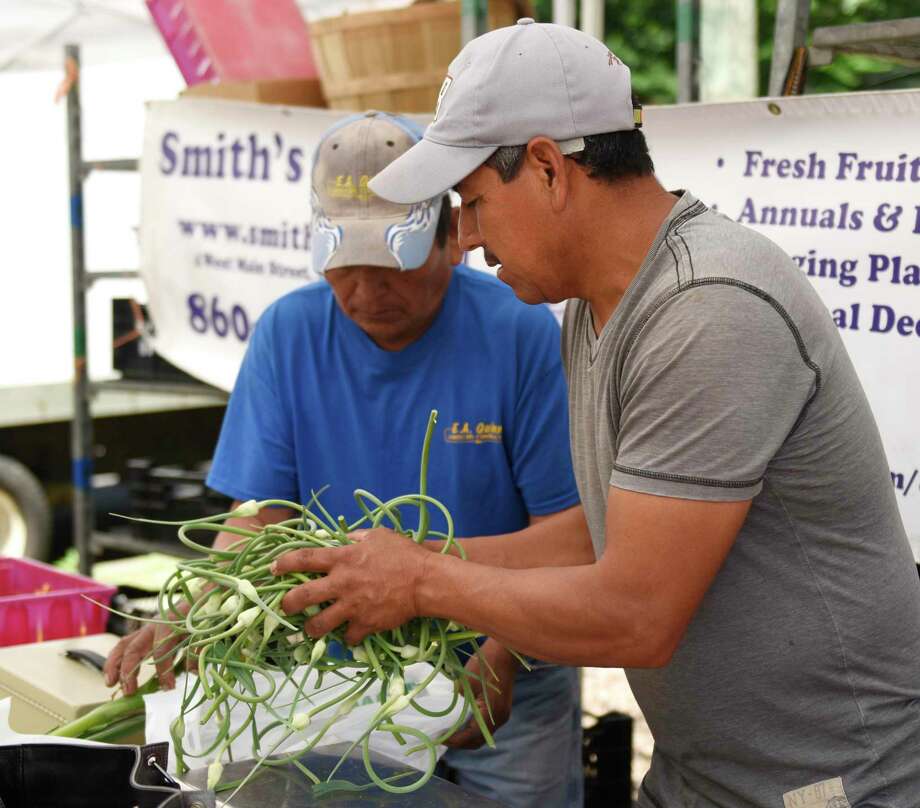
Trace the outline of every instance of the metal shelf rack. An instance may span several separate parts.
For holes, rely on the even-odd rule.
[[[92,172],[138,171],[138,159],[83,160],[80,91],[80,55],[78,45],[66,45],[65,50],[65,70],[70,82],[67,94],[67,145],[68,151],[72,274],[72,298],[74,339],[73,414],[71,424],[71,447],[73,502],[73,532],[81,573],[89,575],[93,557],[106,548],[128,552],[148,552],[164,548],[128,535],[95,533],[92,483],[93,439],[92,398],[102,389],[139,390],[174,394],[204,395],[221,404],[227,400],[227,393],[208,385],[121,381],[90,382],[88,366],[86,294],[97,280],[138,278],[138,270],[89,271],[86,266],[83,194],[85,182]]]

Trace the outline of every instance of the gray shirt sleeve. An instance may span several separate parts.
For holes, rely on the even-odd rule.
[[[730,281],[717,281],[679,291],[657,306],[633,336],[620,376],[620,420],[615,463],[609,484],[623,489],[678,498],[727,501],[751,499],[759,493],[767,467],[797,422],[817,386],[818,369],[808,361],[797,328],[779,304],[756,288]]]

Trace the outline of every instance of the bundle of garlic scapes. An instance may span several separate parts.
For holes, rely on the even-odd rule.
[[[419,543],[430,537],[444,539],[442,553],[461,546],[454,542],[452,517],[446,507],[426,493],[428,455],[437,412],[431,411],[423,445],[419,491],[384,502],[363,489],[353,493],[363,516],[351,524],[326,512],[316,494],[307,506],[281,500],[249,501],[233,512],[177,524],[180,541],[201,556],[181,563],[159,593],[159,623],[170,626],[181,640],[167,653],[176,654],[177,666],[190,659],[198,676],[188,678],[181,713],[170,728],[181,772],[188,756],[182,746],[186,715],[204,705],[203,722],[218,721],[217,740],[195,757],[210,759],[209,786],[221,788],[222,763],[233,741],[249,733],[256,765],[242,782],[229,785],[238,789],[262,766],[294,765],[312,782],[314,795],[366,787],[333,777],[342,763],[360,745],[370,782],[391,793],[416,791],[432,777],[437,761],[437,748],[472,716],[489,745],[495,745],[470,684],[477,675],[465,670],[465,659],[479,634],[441,619],[418,618],[394,630],[370,635],[348,653],[333,653],[334,644],[344,649],[344,627],[314,641],[302,629],[318,607],[287,617],[281,610],[281,600],[289,590],[319,575],[292,573],[277,577],[270,570],[274,558],[300,548],[344,546],[350,542],[348,534],[355,529],[385,525]],[[380,702],[363,735],[349,747],[324,781],[315,775],[300,759],[379,682]],[[410,751],[428,750],[428,764],[424,772],[413,769],[385,778],[379,776],[369,759],[372,733],[391,733],[402,745],[409,736],[416,743]],[[414,727],[399,723],[399,713],[410,708],[432,717],[449,715],[462,697],[466,707],[444,735],[432,738]],[[99,737],[101,727],[119,719],[115,701],[54,732],[60,735]],[[226,518],[251,515],[268,506],[287,507],[299,515],[257,531],[222,525]],[[442,672],[457,683],[452,702],[444,711],[432,712],[418,703],[419,694]],[[239,544],[218,551],[191,538],[190,533],[227,531],[240,536]],[[422,681],[407,690],[404,667],[420,662],[430,663],[431,671]],[[420,516],[416,530],[404,527],[399,508],[416,507]],[[443,513],[447,532],[432,531],[429,526],[429,506]],[[294,752],[275,755],[275,750],[300,734],[306,741]],[[266,726],[256,725],[256,708],[266,711],[275,719]],[[491,682],[481,682],[487,708]],[[245,705],[246,720],[230,719],[239,715],[237,705]],[[270,733],[277,736],[270,746],[263,740]],[[481,657],[480,671],[490,670]],[[325,676],[334,686],[322,687]],[[336,694],[323,699],[329,688]],[[156,688],[149,683],[141,692]]]

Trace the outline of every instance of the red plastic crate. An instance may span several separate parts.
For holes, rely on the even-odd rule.
[[[98,583],[81,575],[64,572],[46,564],[28,559],[0,557],[0,647],[102,633],[105,628],[109,612],[88,600],[83,595],[107,606],[116,591],[115,587]]]

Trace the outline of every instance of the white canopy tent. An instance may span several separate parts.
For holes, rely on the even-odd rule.
[[[0,5],[0,71],[48,70],[60,67],[63,45],[76,42],[81,45],[84,65],[92,65],[131,62],[158,58],[166,55],[165,47],[142,0],[4,0]],[[412,0],[296,0],[306,19],[311,20],[356,11],[395,7],[408,5]]]
[[[164,56],[166,50],[143,3],[120,0],[6,0],[0,7],[0,71],[54,70],[61,65],[63,45],[71,42],[80,43],[84,52],[84,63],[90,65],[152,59]]]

